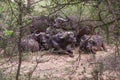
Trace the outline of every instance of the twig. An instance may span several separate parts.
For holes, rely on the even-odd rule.
[[[40,0],[35,2],[34,2],[29,5],[31,6],[40,2],[44,0]]]
[[[17,16],[16,16],[12,7],[10,3],[10,0],[8,0],[8,3],[10,7],[12,13],[15,17],[17,21],[18,20]]]
[[[37,68],[39,63],[42,63],[36,59],[36,64],[34,68],[28,72],[28,80],[31,80],[31,78],[33,74],[33,73],[36,69]]]

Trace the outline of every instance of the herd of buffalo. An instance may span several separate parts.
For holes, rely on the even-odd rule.
[[[74,57],[73,53],[73,49],[76,47],[79,47],[79,52],[84,51],[90,52],[95,54],[97,52],[95,51],[103,50],[107,51],[104,44],[102,37],[99,35],[91,35],[91,31],[90,27],[86,25],[86,26],[81,27],[79,26],[79,22],[75,22],[75,21],[69,18],[65,18],[65,19],[60,17],[52,18],[50,18],[46,16],[39,16],[41,17],[36,17],[32,19],[32,24],[33,25],[29,26],[30,30],[30,34],[22,38],[21,41],[20,45],[22,53],[23,52],[28,51],[28,50],[33,52],[41,50],[41,51],[45,50],[49,50],[52,49],[54,53],[64,54],[62,53],[69,55],[70,57]]]

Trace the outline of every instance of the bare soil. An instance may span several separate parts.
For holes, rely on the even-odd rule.
[[[75,58],[72,58],[67,55],[59,55],[51,54],[48,52],[43,52],[29,53],[29,55],[25,55],[23,58],[23,60],[21,68],[21,75],[27,75],[31,73],[33,70],[32,77],[38,77],[42,80],[42,79],[51,80],[96,80],[95,77],[95,76],[99,75],[100,79],[101,80],[120,80],[120,60],[120,55],[115,54],[115,47],[111,46],[107,46],[107,52],[102,51],[98,51],[96,55],[90,54],[80,53],[81,55],[78,54],[78,52],[77,47],[74,51]],[[3,64],[2,63],[8,60],[8,58],[6,59],[2,59],[0,62],[2,64],[0,67],[0,69],[6,69],[5,72],[9,73],[14,72],[17,70],[17,66],[18,62],[17,59],[19,58],[14,58],[14,59]],[[36,59],[38,63],[37,67],[36,64]],[[45,53],[47,54],[43,55],[41,55]],[[36,66],[36,68],[34,67]]]

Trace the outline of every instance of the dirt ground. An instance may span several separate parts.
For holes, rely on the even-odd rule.
[[[45,52],[28,53],[31,55],[27,55],[23,57],[23,60],[21,68],[21,75],[26,75],[30,77],[39,77],[40,79],[41,80],[77,80],[96,80],[96,77],[94,76],[99,76],[100,78],[100,80],[120,80],[120,55],[118,56],[114,55],[114,53],[115,47],[111,46],[107,46],[107,52],[102,51],[98,51],[97,54],[93,55],[94,54],[87,54],[81,53],[81,55],[78,54],[78,50],[76,49],[75,48],[74,53],[75,57],[73,58],[72,58],[67,55],[59,55],[49,54],[49,52],[47,52],[46,51],[47,55],[43,55]],[[11,73],[16,71],[17,69],[17,65],[18,63],[17,58],[14,58],[14,59],[10,61],[3,64],[2,63],[8,60],[8,59],[1,60],[0,62],[2,65],[1,64],[0,69],[7,69],[3,72]],[[118,58],[115,58],[116,57]]]

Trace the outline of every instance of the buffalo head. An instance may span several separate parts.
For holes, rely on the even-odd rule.
[[[42,50],[47,49],[48,49],[49,42],[48,44],[49,40],[49,34],[46,34],[45,32],[41,32],[37,34],[36,33],[38,43],[39,43]]]

